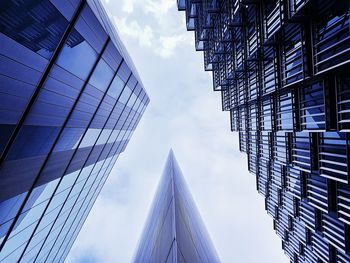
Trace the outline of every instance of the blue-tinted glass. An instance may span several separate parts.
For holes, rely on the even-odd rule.
[[[66,19],[70,20],[77,8],[80,2],[79,0],[50,0],[51,3],[58,9],[60,13],[66,17]]]
[[[68,127],[64,129],[61,135],[59,140],[55,146],[54,151],[54,152],[63,151],[67,150],[74,149],[77,147],[80,140],[82,136],[85,129],[79,128],[68,128]]]
[[[83,38],[75,29],[71,34],[64,47],[60,54],[56,63],[62,67],[66,69],[82,79],[85,80],[89,74],[97,58],[97,54],[91,46]],[[82,60],[85,63],[81,63]]]
[[[49,0],[42,0],[35,4],[28,4],[23,1],[17,1],[11,0],[0,5],[0,16],[4,18],[0,20],[0,28],[1,32],[20,43],[27,48],[35,52],[48,59],[51,57],[57,46],[68,24],[68,22]]]
[[[112,97],[116,99],[117,99],[120,94],[120,93],[125,85],[125,84],[118,75],[116,75],[109,89],[107,94]]]
[[[126,104],[126,103],[128,100],[132,92],[128,86],[126,86],[123,91],[120,97],[119,98],[118,102],[123,103],[121,104]]]
[[[43,155],[48,153],[58,133],[58,127],[51,127],[29,126],[24,126],[19,134],[8,155],[7,160],[12,160],[30,157],[37,155]]]
[[[90,79],[90,84],[94,85],[95,87],[104,92],[107,88],[111,81],[114,73],[113,72],[111,68],[108,65],[102,58],[98,63]]]
[[[11,219],[14,218],[18,211],[26,195],[26,193],[22,193],[22,194],[15,196],[0,203],[0,238],[1,238],[2,238],[6,235],[12,221]],[[1,243],[1,239],[0,240],[0,244]]]
[[[7,142],[11,135],[13,130],[14,130],[15,126],[13,125],[0,124],[0,153],[2,152],[4,147],[6,146]]]
[[[84,137],[79,147],[81,148],[93,145],[96,141],[101,131],[100,129],[88,129],[84,136]]]
[[[102,49],[102,48],[107,40],[107,35],[96,17],[93,13],[89,5],[85,5],[80,15],[80,16],[75,25],[76,30],[78,31],[94,50],[99,54]]]
[[[21,262],[43,261],[52,262],[64,260],[110,171],[120,152],[124,150],[126,143],[119,141],[131,134],[125,130],[134,123],[131,119],[136,112],[125,106],[137,81],[136,72],[132,72],[126,62],[121,66],[126,50],[119,46],[120,42],[109,22],[104,21],[107,17],[98,1],[93,1],[94,14],[89,5],[78,0],[31,0],[25,1],[5,0],[0,7],[0,106],[0,155],[13,134],[14,140],[7,151],[0,168],[0,242],[4,242],[0,257],[0,261],[17,262],[22,253]],[[67,32],[67,26],[75,13],[74,28]],[[119,104],[117,100],[128,80],[128,86]],[[140,104],[133,94],[128,105]],[[56,58],[48,64],[49,60],[53,58],[54,51],[58,53]],[[112,39],[101,54],[102,49],[106,44],[108,38]],[[22,116],[21,126],[14,130]],[[112,79],[119,68],[119,75]],[[106,31],[113,35],[107,36]],[[113,82],[111,88],[107,87]]]

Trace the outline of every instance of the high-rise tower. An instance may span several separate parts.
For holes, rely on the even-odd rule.
[[[69,251],[93,204],[119,155],[123,152],[149,101],[146,93],[130,58],[108,18],[99,0],[2,0],[0,6],[0,262],[62,262]]]
[[[331,0],[177,0],[178,8],[185,11],[187,29],[195,32],[195,48],[204,52],[204,68],[213,72],[213,89],[222,93],[222,109],[230,112],[232,131],[239,131],[240,150],[248,154],[248,170],[256,176],[257,189],[265,198],[266,210],[273,218],[274,231],[282,238],[282,247],[292,262],[350,262],[350,78],[350,20],[349,1]]]
[[[180,169],[171,150],[169,154],[163,174],[148,218],[134,259],[134,263],[142,263],[146,262],[153,263],[178,263],[182,262],[201,263],[219,263],[220,261],[214,248],[185,182]]]

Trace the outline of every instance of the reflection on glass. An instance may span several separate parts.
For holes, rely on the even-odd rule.
[[[81,36],[78,32],[74,30],[71,34],[59,56],[56,63],[74,74],[84,80],[86,79],[90,72],[96,60],[97,56],[96,52],[93,49]]]
[[[108,65],[103,59],[100,59],[93,73],[89,82],[93,85],[100,90],[104,92],[107,88],[114,74],[112,70]]]
[[[35,52],[48,59],[50,59],[58,44],[68,24],[68,22],[60,12],[55,7],[50,1],[46,0],[38,1],[34,4],[27,1],[22,1],[8,0],[1,4],[0,10],[1,16],[5,18],[0,20],[0,31],[9,37],[18,42],[27,48]]]
[[[121,104],[126,104],[126,103],[128,100],[132,92],[128,86],[126,86],[123,91],[123,92],[119,98],[118,102],[123,103]]]
[[[58,128],[54,127],[32,126],[27,125],[22,128],[19,134],[8,155],[7,160],[11,160],[24,158],[33,156],[47,154],[49,151],[58,132]]]
[[[120,94],[122,90],[125,85],[125,82],[117,75],[116,75],[109,89],[107,94],[112,97],[116,99],[117,99]]]

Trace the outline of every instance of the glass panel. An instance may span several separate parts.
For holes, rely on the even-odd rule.
[[[96,67],[90,80],[90,84],[94,85],[95,87],[104,92],[107,88],[114,74],[114,73],[110,67],[108,65],[103,59],[101,59]]]
[[[97,58],[97,54],[91,46],[83,38],[75,29],[71,34],[63,49],[58,57],[57,64],[71,72],[85,81],[89,74]],[[81,63],[82,60],[85,63]]]
[[[11,0],[1,5],[0,14],[0,28],[1,32],[18,42],[27,48],[48,59],[50,59],[58,44],[68,24],[68,22],[49,0],[36,1],[32,0],[26,1],[17,1]]]

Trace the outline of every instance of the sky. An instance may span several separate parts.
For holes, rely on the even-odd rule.
[[[283,263],[288,261],[281,248],[281,241],[273,230],[272,218],[264,211],[264,198],[257,193],[255,176],[248,172],[246,154],[238,151],[238,134],[230,131],[229,112],[222,112],[220,93],[213,92],[211,75],[203,70],[203,52],[195,52],[193,32],[186,32],[184,12],[177,12],[176,0],[102,0],[112,20],[117,26],[119,34],[134,62],[151,101],[124,153],[120,156],[68,256],[67,262],[89,262],[117,263],[131,262],[145,223],[170,148],[172,148],[215,247],[223,263],[239,262],[250,263],[272,262]]]

